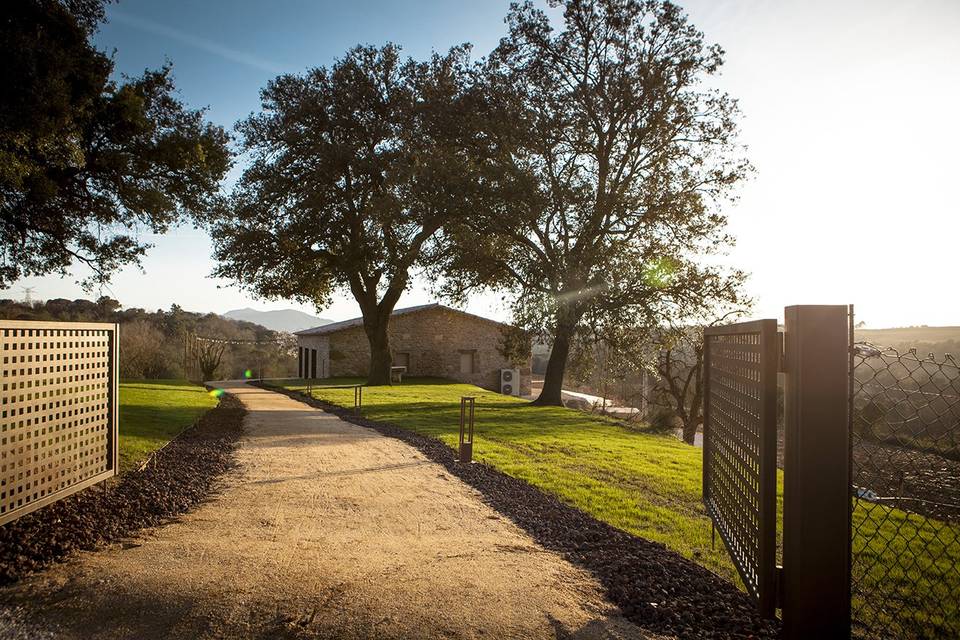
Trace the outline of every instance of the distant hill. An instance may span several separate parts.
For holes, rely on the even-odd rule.
[[[332,323],[331,320],[320,318],[294,309],[259,311],[249,308],[227,311],[222,315],[227,318],[246,321],[256,323],[275,331],[293,332]]]
[[[865,341],[883,347],[892,347],[902,353],[911,349],[916,349],[918,353],[924,356],[931,354],[937,359],[942,359],[948,354],[955,356],[960,356],[960,327],[954,326],[939,327],[922,326],[911,327],[880,329],[857,329],[855,333],[856,340]]]
[[[878,329],[856,329],[855,333],[858,340],[864,340],[883,345],[914,343],[935,343],[945,341],[960,341],[960,327],[954,326],[933,327],[929,326],[892,328]]]

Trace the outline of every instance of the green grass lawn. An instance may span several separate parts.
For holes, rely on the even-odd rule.
[[[527,402],[467,385],[438,380],[412,378],[397,386],[363,388],[363,415],[440,439],[454,448],[458,444],[459,400],[462,395],[477,395],[474,458],[548,491],[600,520],[643,538],[659,542],[737,583],[741,583],[719,537],[715,549],[711,543],[711,526],[702,503],[702,451],[670,437],[632,429],[602,417],[564,408],[531,406]],[[898,510],[868,505],[874,509],[870,514],[860,505],[854,512],[855,523],[865,522],[863,532],[874,526],[879,532],[867,544],[862,536],[854,541],[856,577],[870,589],[905,605],[909,611],[901,620],[915,619],[919,626],[936,629],[945,621],[924,609],[944,607],[944,619],[959,615],[956,594],[960,593],[960,526],[932,525],[918,517]],[[312,386],[313,397],[352,408],[353,390],[332,387],[364,382],[358,378],[326,380],[323,386]],[[307,388],[303,381],[285,381],[284,388],[301,391]]]
[[[120,414],[119,469],[121,473],[137,466],[152,452],[160,448],[218,402],[216,398],[210,396],[205,388],[182,380],[152,380],[138,381],[130,380],[120,382],[119,410]]]

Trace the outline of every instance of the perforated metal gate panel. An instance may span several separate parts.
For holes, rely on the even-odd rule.
[[[0,351],[2,359],[0,383],[0,525],[114,475],[117,465],[117,325],[106,324],[11,321],[0,320]]]
[[[772,615],[775,610],[776,515],[776,391],[779,354],[779,340],[776,320],[763,320],[707,329],[705,333],[704,364],[704,503],[743,580],[748,593],[755,598],[763,615]]]

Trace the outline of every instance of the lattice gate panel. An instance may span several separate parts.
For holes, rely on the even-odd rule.
[[[112,324],[0,321],[0,351],[2,359],[0,383],[0,525],[114,475],[117,467],[117,326]]]
[[[780,348],[775,319],[708,328],[705,332],[704,359],[704,503],[742,578],[748,592],[757,602],[762,614],[771,616],[775,613],[776,531],[776,400],[777,374]]]

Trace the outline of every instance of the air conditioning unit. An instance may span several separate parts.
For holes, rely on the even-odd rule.
[[[500,369],[500,392],[505,395],[520,396],[520,375],[518,369]]]

